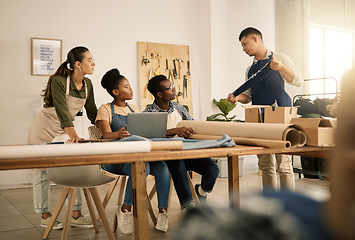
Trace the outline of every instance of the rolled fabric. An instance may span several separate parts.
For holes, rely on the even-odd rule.
[[[192,128],[196,134],[220,136],[226,134],[232,137],[252,138],[259,139],[279,140],[284,141],[288,141],[291,143],[291,147],[300,145],[302,138],[300,135],[300,129],[296,125],[288,124],[266,123],[256,123],[234,122],[201,121],[183,120],[178,123],[176,127],[185,127]]]
[[[279,148],[288,149],[291,147],[291,143],[288,141],[273,140],[263,139],[248,138],[236,137],[231,137],[234,141],[236,144],[245,145],[259,146],[273,148]],[[221,136],[208,135],[194,134],[190,137],[194,139],[207,140],[212,140],[219,139]]]
[[[55,157],[78,156],[97,155],[129,153],[134,153],[151,152],[151,145],[149,141],[135,141],[130,142],[126,142],[111,142],[89,143],[63,143],[57,144],[35,145],[24,145],[4,146],[0,146],[0,159],[36,158],[45,157]]]

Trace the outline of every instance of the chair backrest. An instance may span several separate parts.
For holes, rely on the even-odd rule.
[[[114,180],[115,178],[104,175],[98,165],[87,165],[83,166],[60,167],[48,168],[48,175],[50,180],[55,183],[59,185],[67,186],[72,187],[92,187],[97,186],[108,183]]]
[[[90,139],[100,139],[102,138],[102,134],[100,130],[100,129],[95,126],[89,126],[88,129]]]
[[[101,185],[113,181],[115,178],[107,176],[103,174],[99,165],[87,165],[83,166],[58,167],[48,168],[48,176],[51,181],[59,185],[67,186],[72,187],[92,187]],[[70,138],[68,135],[64,134],[54,138],[52,142],[58,142],[65,141]]]

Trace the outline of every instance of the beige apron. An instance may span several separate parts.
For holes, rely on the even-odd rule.
[[[167,129],[176,128],[177,125],[181,120],[182,122],[182,118],[178,111],[175,108],[174,111],[170,114],[168,114],[167,125]]]
[[[43,108],[39,114],[35,118],[30,127],[27,144],[44,144],[50,142],[57,136],[64,134],[65,130],[61,128],[61,124],[58,117],[54,107],[47,108]],[[82,109],[86,102],[87,96],[87,85],[84,80],[85,88],[85,92],[86,94],[85,99],[77,98],[69,95],[70,85],[70,76],[67,77],[66,92],[66,98],[68,109],[73,122],[77,113]]]

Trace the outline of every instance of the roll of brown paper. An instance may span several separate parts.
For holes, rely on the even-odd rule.
[[[272,140],[289,141],[291,144],[291,146],[299,146],[301,142],[302,138],[299,130],[295,125],[289,124],[263,123],[256,123],[234,122],[201,121],[184,120],[178,123],[177,127],[185,127],[192,128],[196,134],[209,135],[222,136],[224,133],[232,137],[252,138],[259,139],[267,139]]]
[[[236,144],[245,145],[260,146],[272,148],[281,148],[288,149],[291,147],[291,143],[288,141],[273,140],[263,139],[246,138],[236,137],[231,137],[234,141]],[[190,137],[194,139],[207,140],[215,140],[221,138],[222,136],[207,135],[195,134]]]
[[[181,150],[183,147],[183,142],[181,141],[152,141],[151,144],[151,151],[164,150]]]
[[[297,146],[302,147],[306,144],[307,138],[306,134],[302,131],[299,131],[301,139],[300,142],[301,143]]]

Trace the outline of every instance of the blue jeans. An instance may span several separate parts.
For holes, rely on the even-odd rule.
[[[202,159],[181,160],[177,160],[165,161],[168,167],[173,179],[175,189],[177,193],[181,206],[184,208],[189,205],[193,202],[193,200],[188,181],[186,173],[191,170],[201,175],[202,177],[201,181],[201,185],[202,189],[206,192],[211,192],[214,186],[219,173],[219,169],[216,163],[210,158],[200,158]]]
[[[160,161],[158,162],[152,162],[146,163],[146,175],[150,174],[155,177],[156,189],[158,201],[158,208],[163,209],[168,208],[168,204],[170,185],[170,176],[169,171],[165,163],[165,162]],[[102,168],[107,171],[116,174],[125,175],[129,176],[126,187],[124,202],[124,204],[129,205],[133,205],[132,189],[131,172],[131,164],[127,163],[128,164],[106,164],[102,165]]]

